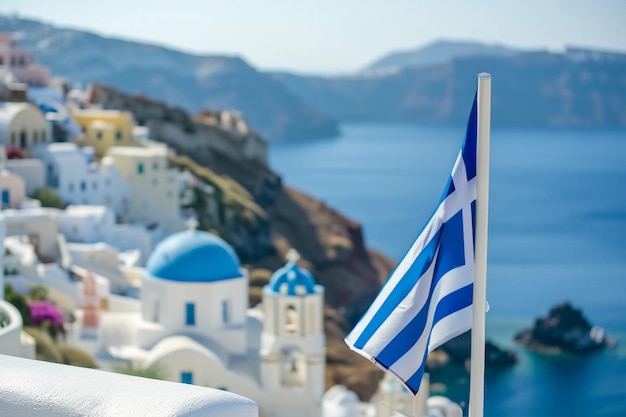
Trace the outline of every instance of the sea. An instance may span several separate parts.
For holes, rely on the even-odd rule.
[[[485,417],[626,417],[626,130],[570,129],[505,129],[496,127],[491,130],[491,149],[487,294],[490,309],[487,316],[487,338],[502,346],[515,349],[521,359],[511,368],[487,371],[485,382]],[[269,153],[271,166],[282,176],[285,183],[304,191],[362,223],[367,245],[399,261],[434,210],[446,183],[464,136],[464,127],[439,127],[393,124],[360,124],[342,124],[340,136],[332,139],[301,140],[295,139],[271,143]],[[546,315],[550,307],[565,301],[572,303],[594,324],[603,327],[618,343],[617,347],[584,356],[532,353],[513,343],[515,333],[532,325],[535,318]],[[468,373],[458,368],[434,379],[440,393],[466,406],[468,397]]]

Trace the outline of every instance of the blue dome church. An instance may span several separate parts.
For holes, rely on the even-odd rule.
[[[143,275],[140,300],[113,303],[110,311],[102,312],[94,355],[101,366],[113,368],[122,361],[144,368],[155,366],[164,371],[168,380],[228,390],[252,398],[259,406],[260,414],[269,417],[321,417],[321,401],[325,386],[325,340],[323,328],[323,286],[317,285],[311,273],[297,265],[298,255],[291,251],[286,265],[276,271],[263,289],[262,304],[248,309],[248,275],[231,246],[217,236],[192,228],[172,235],[161,242],[149,258]]]
[[[142,312],[143,321],[163,326],[167,333],[191,333],[198,337],[213,340],[217,343],[226,345],[230,351],[239,354],[246,354],[248,347],[246,341],[246,312],[248,305],[248,280],[247,271],[240,266],[239,260],[233,249],[221,238],[212,234],[192,228],[172,235],[160,243],[148,260],[141,290]]]

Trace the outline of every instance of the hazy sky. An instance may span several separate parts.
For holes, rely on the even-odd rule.
[[[456,0],[138,0],[0,0],[0,13],[17,12],[20,16],[35,18],[59,25],[91,30],[104,35],[148,41],[200,53],[224,53],[241,55],[253,64],[264,69],[286,69],[308,72],[348,72],[359,69],[389,51],[414,48],[438,39],[464,39],[503,44],[522,48],[559,50],[568,45],[626,51],[626,0],[482,0],[478,1]]]

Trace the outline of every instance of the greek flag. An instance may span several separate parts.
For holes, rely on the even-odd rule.
[[[416,394],[419,389],[428,353],[446,342],[471,328],[474,266],[474,241],[476,190],[477,103],[475,98],[469,121],[464,144],[458,156],[442,198],[435,212],[404,257],[390,276],[368,310],[345,340],[350,348],[373,361],[376,365],[398,377],[410,391]]]

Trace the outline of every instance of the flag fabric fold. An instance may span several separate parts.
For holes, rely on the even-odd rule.
[[[469,120],[464,143],[455,163],[450,178],[435,212],[390,276],[365,314],[345,339],[350,348],[373,361],[376,365],[398,377],[410,391],[416,394],[419,389],[428,353],[471,328],[474,269],[474,245],[476,193],[477,105],[475,97]]]

